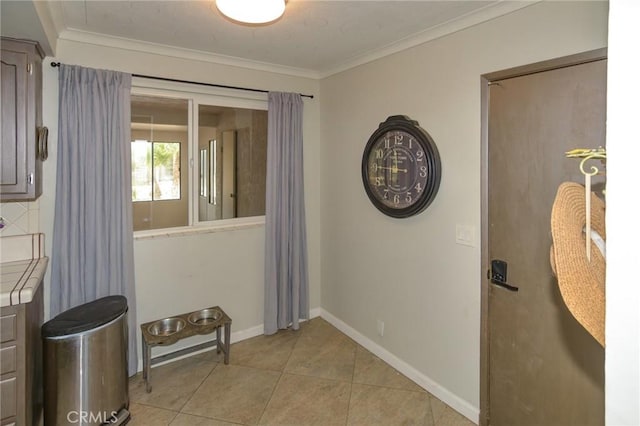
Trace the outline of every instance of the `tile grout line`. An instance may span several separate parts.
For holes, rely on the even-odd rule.
[[[264,416],[276,390],[282,379],[293,352],[299,341],[300,335],[297,335],[293,346],[282,369],[279,373],[280,373],[278,380],[275,385],[266,403],[258,420],[257,424],[259,425]],[[300,332],[300,328],[297,330],[290,330],[297,334]],[[269,370],[272,371],[274,370]]]
[[[168,409],[142,403],[138,402],[133,402],[133,404],[149,408],[156,410],[160,410],[167,411],[174,414],[174,415],[171,419],[167,425],[169,425],[174,422],[178,415],[181,414],[180,412]],[[134,415],[135,414],[130,411],[130,417],[129,422],[133,421],[135,417]],[[131,400],[130,402],[130,406],[132,404]]]
[[[269,397],[263,409],[261,414],[258,419],[257,424],[259,425],[264,416],[276,390],[282,379],[284,373],[280,372],[278,380],[273,388]]]
[[[435,415],[433,409],[432,401],[432,397],[430,394],[428,398],[429,410],[431,414],[431,417],[433,421],[433,425],[436,426],[437,426]]]
[[[406,398],[410,395],[426,395],[426,407],[430,413],[422,419],[429,425],[436,426],[445,420],[440,416],[436,416],[433,410],[433,404],[437,399],[427,391],[422,389],[408,389],[402,387],[402,381],[398,387],[390,386],[386,383],[397,383],[394,381],[384,381],[380,383],[366,383],[367,377],[370,377],[368,359],[363,355],[371,353],[352,339],[350,339],[355,345],[352,355],[352,370],[350,380],[348,375],[344,380],[329,377],[325,377],[309,374],[287,371],[288,367],[296,357],[293,356],[295,352],[306,348],[307,338],[300,342],[301,338],[309,337],[312,343],[320,337],[326,335],[322,333],[316,336],[315,332],[319,330],[322,331],[323,327],[313,327],[309,336],[302,327],[300,330],[280,330],[291,333],[291,341],[283,345],[286,340],[280,343],[275,342],[280,346],[290,346],[289,351],[281,354],[285,357],[278,357],[282,366],[279,370],[275,369],[245,365],[230,362],[230,364],[258,371],[270,371],[279,375],[273,386],[269,394],[265,396],[265,404],[260,414],[257,418],[257,424],[268,419],[264,417],[279,387],[283,385],[284,374],[302,377],[306,377],[329,382],[350,384],[348,398],[345,398],[347,405],[346,417],[344,419],[343,425],[349,425],[349,420],[351,415],[360,411],[353,411],[353,387],[356,384],[372,388],[405,392]],[[217,421],[224,421],[236,425],[244,425],[241,422],[231,421],[210,417],[200,414],[190,414],[183,411],[186,406],[191,402],[207,380],[211,378],[213,372],[218,368],[222,368],[221,361],[214,361],[211,369],[204,377],[195,389],[190,394],[185,401],[176,411],[170,410],[173,415],[168,424],[177,424],[177,418],[182,414]],[[355,374],[359,358],[363,369],[360,373],[363,381],[355,382]],[[392,369],[401,376],[407,377],[398,372],[381,359],[380,361],[386,366]],[[148,405],[144,403],[136,402],[136,404],[153,408],[162,408],[152,405]],[[377,376],[371,376],[374,382]],[[432,423],[426,420],[431,417]],[[377,371],[376,367],[372,372]],[[343,334],[338,330],[338,334]],[[359,351],[363,351],[362,355]]]
[[[347,414],[345,420],[345,426],[347,426],[348,425],[349,417],[351,410],[351,402],[353,391],[353,387],[355,376],[355,371],[356,367],[358,350],[358,346],[357,342],[354,342],[355,344],[353,367],[352,375],[349,390],[350,388],[349,394],[349,398],[347,406]]]
[[[181,406],[179,409],[178,413],[181,414],[184,408],[191,400],[197,392],[203,385],[205,382],[218,367],[219,366],[219,362],[215,362],[215,364],[211,370],[205,377],[201,382]]]
[[[176,419],[180,414],[180,412],[175,412],[175,414],[171,420],[169,421],[168,426],[170,426]]]
[[[200,415],[184,413],[178,413],[178,415],[182,414],[183,415],[192,417],[196,417],[200,419],[209,420],[207,421],[213,420],[217,422],[222,422],[235,425],[242,426],[247,426],[243,423],[239,423],[235,421],[225,420]],[[168,426],[171,426],[171,423],[172,423],[176,420],[177,416],[174,418]]]

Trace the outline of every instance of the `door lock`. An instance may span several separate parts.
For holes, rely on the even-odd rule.
[[[511,285],[507,283],[507,262],[497,259],[491,260],[491,269],[487,273],[487,278],[489,278],[491,283],[495,284],[508,290],[516,292],[519,290],[518,287]]]

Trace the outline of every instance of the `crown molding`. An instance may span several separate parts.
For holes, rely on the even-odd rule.
[[[387,45],[356,56],[349,60],[337,66],[318,71],[319,78],[322,79],[330,76],[373,61],[451,34],[482,23],[519,10],[537,3],[539,3],[544,0],[537,0],[517,1],[501,0],[497,2],[484,7],[430,28],[423,31]]]
[[[58,40],[64,40],[92,45],[109,47],[137,52],[148,53],[164,56],[198,61],[229,66],[319,80],[350,69],[448,35],[533,5],[544,0],[511,1],[507,0],[501,0],[487,6],[382,47],[360,54],[338,65],[321,70],[316,70],[292,67],[218,54],[210,52],[184,48],[101,34],[70,28],[58,30]],[[52,10],[53,19],[56,29],[61,28],[59,14]]]
[[[147,53],[164,56],[230,66],[306,78],[318,79],[319,75],[316,71],[302,68],[291,67],[218,54],[209,52],[166,45],[96,33],[71,28],[67,28],[58,35],[60,40],[114,48],[136,52]]]

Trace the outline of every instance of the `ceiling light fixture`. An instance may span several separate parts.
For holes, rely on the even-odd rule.
[[[221,13],[232,20],[243,23],[254,24],[265,24],[276,20],[283,15],[285,8],[285,0],[216,0],[216,6]]]

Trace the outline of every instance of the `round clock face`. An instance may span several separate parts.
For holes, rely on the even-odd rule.
[[[413,121],[403,116],[392,116],[379,127],[369,140],[365,148],[362,161],[362,174],[364,186],[371,201],[382,212],[393,217],[402,218],[414,215],[424,210],[435,197],[440,183],[440,161],[437,149],[429,135]]]

